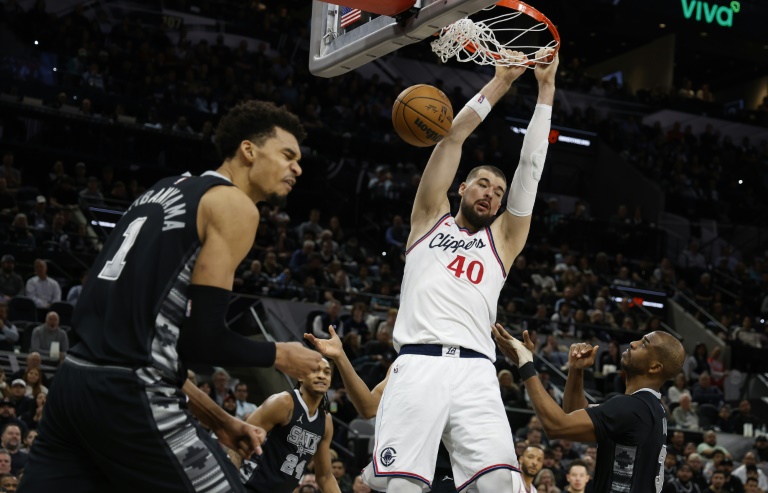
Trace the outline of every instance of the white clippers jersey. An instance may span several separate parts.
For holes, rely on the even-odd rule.
[[[506,271],[496,251],[490,227],[483,229],[474,234],[458,226],[451,214],[445,214],[428,233],[413,244],[407,252],[405,268],[401,290],[401,303],[393,334],[395,349],[399,351],[402,346],[410,344],[436,344],[446,346],[459,346],[477,351],[487,356],[491,361],[495,361],[495,346],[491,336],[491,326],[496,320],[498,298],[506,278]]]

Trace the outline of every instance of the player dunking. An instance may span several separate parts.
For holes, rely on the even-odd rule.
[[[282,203],[301,173],[299,141],[305,136],[297,117],[271,104],[251,101],[234,107],[219,123],[215,140],[223,163],[215,172],[163,179],[148,190],[131,205],[110,236],[96,260],[77,305],[73,321],[81,340],[67,355],[50,390],[38,436],[19,490],[27,493],[91,491],[244,492],[237,473],[217,442],[191,418],[187,406],[203,424],[214,430],[220,441],[247,457],[262,443],[264,431],[233,418],[187,380],[183,362],[217,365],[275,367],[297,378],[316,369],[322,356],[296,343],[256,343],[229,330],[224,322],[235,270],[252,246],[259,221],[257,202]]]
[[[419,492],[431,486],[440,439],[450,453],[454,479],[460,492],[474,483],[479,492],[515,491],[521,475],[508,472],[517,468],[512,435],[500,396],[494,366],[495,350],[489,327],[495,320],[498,297],[510,266],[523,247],[528,234],[538,182],[542,174],[547,147],[558,60],[555,56],[550,64],[538,63],[534,71],[539,87],[537,105],[523,143],[519,164],[512,180],[506,210],[494,220],[508,186],[503,172],[491,165],[474,168],[460,186],[461,206],[455,218],[450,214],[448,192],[458,168],[463,143],[509,89],[513,81],[526,70],[522,67],[497,67],[495,77],[459,112],[447,136],[435,147],[418,188],[411,216],[411,232],[406,245],[406,263],[402,286],[401,305],[393,336],[398,355],[377,412],[376,439],[372,464],[363,477],[371,488],[401,493]],[[523,60],[524,55],[515,51],[511,55]]]
[[[586,442],[597,442],[598,448],[594,479],[594,493],[624,492],[643,493],[659,493],[663,487],[666,450],[667,420],[660,398],[659,387],[680,372],[686,353],[680,342],[669,333],[656,331],[643,336],[641,340],[632,342],[621,358],[621,366],[626,376],[626,394],[614,397],[600,405],[588,408],[583,389],[583,370],[593,365],[598,348],[586,343],[572,344],[569,354],[569,371],[561,409],[546,391],[536,375],[531,351],[497,324],[493,329],[497,344],[504,354],[520,365],[520,373],[536,413],[549,439],[561,438]],[[524,338],[528,343],[528,334],[525,330]]]

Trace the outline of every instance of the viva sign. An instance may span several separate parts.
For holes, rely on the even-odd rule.
[[[737,1],[731,1],[729,7],[710,4],[701,0],[681,0],[683,10],[683,14],[686,19],[690,19],[695,16],[695,21],[702,21],[708,24],[715,22],[721,26],[726,27],[732,27],[734,14],[739,12],[741,4]]]

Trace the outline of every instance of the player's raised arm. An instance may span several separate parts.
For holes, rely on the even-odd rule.
[[[482,90],[469,101],[454,119],[450,130],[444,139],[436,145],[427,164],[417,191],[411,217],[411,233],[409,237],[407,248],[430,229],[437,218],[450,210],[447,194],[456,174],[460,160],[463,143],[489,113],[492,107],[506,94],[514,80],[525,71],[525,66],[497,66],[495,75],[492,80],[485,85]],[[511,53],[522,61],[526,56],[519,52]]]
[[[332,326],[328,327],[331,339],[317,339],[311,334],[305,334],[305,338],[314,344],[322,355],[333,360],[338,369],[348,396],[354,407],[363,418],[370,419],[376,415],[381,396],[388,380],[390,374],[371,391],[362,379],[358,376],[343,349],[342,343]]]
[[[531,218],[539,181],[542,175],[547,151],[555,89],[555,76],[559,60],[556,54],[550,63],[537,63],[534,70],[538,85],[538,93],[537,104],[523,141],[519,163],[509,188],[507,203],[507,209],[493,225],[493,231],[496,236],[502,238],[499,247],[501,259],[507,269],[512,263],[524,246],[530,228]],[[550,49],[537,52],[537,59],[545,59],[545,51],[554,52]]]

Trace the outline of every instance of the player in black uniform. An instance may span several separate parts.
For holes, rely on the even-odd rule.
[[[583,389],[583,370],[593,365],[598,348],[586,343],[573,344],[569,352],[569,371],[561,409],[548,394],[537,377],[533,367],[531,351],[505,331],[498,323],[492,329],[498,345],[504,354],[520,364],[520,373],[537,414],[549,439],[562,438],[578,441],[597,442],[598,450],[594,479],[594,493],[614,492],[657,493],[662,490],[666,447],[667,421],[660,399],[659,388],[680,371],[685,357],[685,352],[678,339],[665,332],[653,332],[630,344],[630,348],[622,354],[621,366],[626,376],[626,394],[615,397],[598,406],[588,408]],[[526,330],[523,337],[528,344],[529,338]]]
[[[330,445],[333,434],[333,425],[330,413],[321,408],[331,381],[332,370],[327,360],[322,360],[315,370],[300,380],[299,388],[270,396],[259,408],[248,417],[247,422],[267,431],[268,435],[261,456],[254,456],[254,461],[245,460],[239,469],[247,491],[259,493],[291,493],[297,487],[307,464],[314,458],[314,469],[316,480],[323,493],[340,492],[339,486],[331,471]]]
[[[223,366],[273,366],[297,378],[317,367],[321,355],[298,344],[258,343],[229,330],[224,322],[235,270],[252,246],[259,221],[258,202],[282,203],[301,173],[299,141],[305,134],[296,116],[271,104],[251,101],[234,107],[219,123],[216,141],[223,163],[215,172],[162,179],[134,201],[109,237],[95,263],[77,305],[73,322],[81,342],[74,346],[63,363],[50,390],[39,434],[19,491],[26,493],[111,491],[215,492],[244,491],[236,471],[220,447],[192,418],[190,411],[226,445],[247,456],[262,443],[264,432],[229,415],[186,379],[185,363],[202,363]]]

